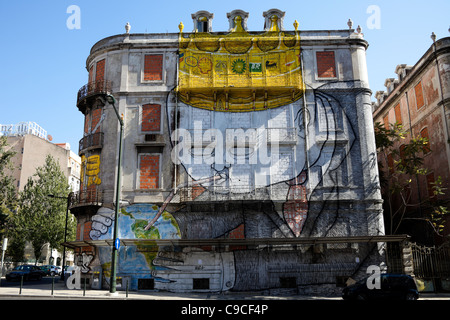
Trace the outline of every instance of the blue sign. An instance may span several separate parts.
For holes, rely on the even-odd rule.
[[[116,238],[114,242],[114,245],[117,251],[120,247],[120,239],[118,238]]]

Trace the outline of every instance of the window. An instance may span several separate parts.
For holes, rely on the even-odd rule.
[[[89,83],[93,81],[94,80],[93,78],[93,74],[94,66],[92,65],[89,70]]]
[[[101,59],[103,60],[98,61],[96,67],[96,72],[95,81],[99,82],[100,81],[104,81],[105,75],[105,59]]]
[[[198,18],[197,27],[197,31],[200,32],[208,32],[208,21],[206,17],[200,17]]]
[[[148,278],[150,279],[138,279],[138,290],[153,290],[154,288],[154,279],[152,278]]]
[[[156,189],[160,188],[160,154],[139,154],[139,185],[140,189]]]
[[[162,79],[163,58],[162,54],[154,54],[150,55],[145,55],[144,60],[144,76],[143,80],[146,81],[161,81]]]
[[[414,89],[416,98],[416,103],[417,109],[420,109],[423,105],[424,107],[424,100],[422,86],[421,82],[419,82],[415,87]]]
[[[157,104],[147,104],[142,106],[142,116],[141,131],[146,132],[160,132],[161,128],[161,106]]]
[[[296,277],[281,277],[279,278],[280,282],[280,287],[283,288],[297,288]]]
[[[420,133],[422,138],[424,138],[428,140],[428,142],[426,146],[425,146],[423,151],[425,155],[426,154],[427,154],[431,151],[430,147],[430,143],[429,138],[428,131],[427,127],[426,127],[422,129]]]
[[[194,278],[193,281],[193,288],[194,290],[203,289],[209,289],[209,278]]]
[[[389,119],[388,114],[383,118],[383,121],[385,129],[387,129],[387,131],[390,127],[389,123]]]
[[[398,104],[394,107],[396,123],[398,123],[400,125],[402,124],[402,120],[401,113],[400,104]]]
[[[317,70],[317,76],[320,78],[336,78],[336,74],[335,55],[334,51],[323,51],[319,52],[320,51],[316,52]]]

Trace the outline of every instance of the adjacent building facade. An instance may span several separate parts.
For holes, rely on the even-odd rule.
[[[78,192],[80,187],[81,158],[71,150],[69,143],[63,143],[55,144],[50,141],[47,131],[34,122],[24,122],[14,125],[0,125],[0,130],[1,134],[7,137],[7,143],[16,153],[12,160],[14,167],[12,175],[16,182],[17,191],[22,191],[27,182],[28,178],[34,175],[37,167],[43,166],[47,155],[52,155],[59,164],[62,171],[66,177],[73,192]]]
[[[77,241],[65,244],[75,249],[77,263],[94,286],[108,288],[111,266],[112,226],[118,222],[120,244],[117,274],[130,289],[155,289],[181,291],[265,290],[291,288],[304,292],[311,290],[334,292],[348,278],[364,274],[368,265],[383,262],[383,246],[377,243],[384,234],[382,210],[365,54],[368,44],[356,30],[300,31],[296,20],[288,31],[282,10],[272,9],[263,13],[262,31],[247,31],[248,12],[235,10],[227,14],[230,26],[227,32],[213,32],[213,14],[204,10],[192,14],[194,29],[188,33],[181,22],[179,33],[159,34],[131,34],[127,23],[126,33],[102,39],[93,46],[86,63],[89,80],[78,92],[77,107],[85,116],[84,134],[79,146],[82,160],[81,189],[74,198],[70,209],[78,220]],[[114,95],[116,107],[124,122],[121,188],[116,190],[119,137],[119,122],[108,95]],[[114,221],[115,192],[120,192],[120,211],[118,221]]]
[[[13,168],[11,174],[15,181],[17,190],[22,192],[28,180],[36,173],[36,169],[44,165],[47,155],[51,155],[59,164],[61,170],[64,174],[72,191],[79,192],[80,186],[81,158],[71,150],[69,143],[51,143],[51,138],[43,128],[34,122],[22,122],[17,124],[11,125],[0,124],[0,134],[6,136],[8,147],[14,150],[15,154],[12,160]],[[34,257],[32,246],[27,243],[25,250],[25,261],[37,261],[41,260],[44,264],[54,264],[61,265],[62,254],[56,250],[51,250],[46,244],[41,257]],[[73,255],[66,252],[66,264],[73,264]],[[56,195],[59,196],[68,196],[66,195]]]
[[[450,174],[450,128],[450,37],[437,40],[433,39],[433,43],[414,66],[410,66],[403,64],[398,65],[395,70],[398,78],[389,78],[385,80],[386,91],[378,91],[375,96],[378,100],[374,105],[373,120],[382,124],[387,128],[391,127],[395,123],[401,124],[408,134],[404,142],[393,147],[401,152],[402,146],[413,138],[418,137],[427,138],[429,143],[426,152],[417,155],[423,158],[423,167],[428,169],[426,174],[413,177],[409,189],[404,192],[407,203],[409,216],[417,219],[403,221],[403,229],[415,234],[415,240],[421,243],[432,244],[435,239],[439,243],[443,242],[438,238],[434,239],[432,230],[428,222],[420,219],[429,215],[427,202],[434,197],[433,190],[433,183],[441,176],[446,195],[438,196],[443,205],[447,205],[450,198],[449,188]],[[394,158],[390,153],[387,157],[379,156],[388,177],[388,170],[394,166]],[[393,203],[393,211],[404,205],[402,200]],[[449,228],[448,224],[443,234],[448,234]]]

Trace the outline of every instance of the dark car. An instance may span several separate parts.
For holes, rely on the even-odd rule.
[[[410,275],[396,274],[380,274],[380,288],[374,288],[370,289],[367,284],[367,278],[361,280],[343,289],[342,294],[343,299],[348,300],[364,300],[387,299],[417,300],[419,297],[419,293],[414,279]]]
[[[22,276],[24,281],[31,280],[41,280],[43,275],[43,274],[42,270],[38,267],[33,265],[20,265],[15,268],[10,272],[6,275],[6,280],[9,281],[13,281],[17,280],[18,282]]]

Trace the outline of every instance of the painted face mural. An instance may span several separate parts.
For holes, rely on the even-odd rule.
[[[357,117],[346,113],[346,104],[355,104],[354,98],[338,92],[332,96],[319,88],[305,90],[306,85],[303,80],[299,33],[279,31],[274,17],[272,27],[266,33],[253,35],[245,31],[238,16],[234,30],[228,34],[193,33],[187,36],[180,34],[178,81],[173,103],[166,104],[167,126],[172,142],[172,161],[184,172],[177,172],[177,185],[165,199],[163,205],[137,204],[123,207],[119,219],[119,237],[125,239],[170,239],[257,238],[315,236],[326,236],[333,225],[333,215],[325,205],[326,200],[339,201],[339,187],[348,184],[347,167],[349,163],[348,155],[355,139],[352,124]],[[243,271],[245,255],[235,252],[219,252],[190,248],[169,251],[155,245],[151,248],[142,246],[136,241],[136,245],[120,249],[118,273],[139,273],[141,278],[153,279],[155,288],[170,289],[172,285],[182,286],[185,279],[176,275],[182,273],[210,273],[209,289],[214,290],[227,290],[251,281]],[[90,236],[92,240],[112,239],[113,211],[102,207],[92,218]],[[221,206],[219,210],[203,211],[188,210],[185,206],[172,203],[197,202],[203,204],[213,201]],[[108,270],[111,258],[111,249],[99,247],[98,254],[103,270]],[[322,221],[320,217],[325,210],[328,216]]]
[[[328,96],[317,89],[306,94],[302,74],[299,32],[282,32],[278,30],[276,16],[272,20],[272,27],[265,34],[251,35],[242,28],[241,19],[237,16],[235,29],[228,35],[213,35],[205,33],[195,33],[186,37],[180,35],[178,102],[175,107],[168,107],[169,123],[177,123],[177,130],[170,131],[174,146],[172,152],[172,161],[181,164],[189,176],[189,180],[180,184],[180,196],[192,200],[218,199],[218,194],[224,201],[253,199],[273,201],[275,207],[265,212],[285,237],[299,237],[303,230],[310,210],[309,202],[318,187],[338,187],[346,177],[346,158],[354,138],[353,132],[339,98]],[[258,234],[250,231],[249,223],[245,228],[247,237],[272,237],[273,233]],[[219,237],[223,234],[213,233],[208,236]],[[230,223],[228,229],[240,227]]]

